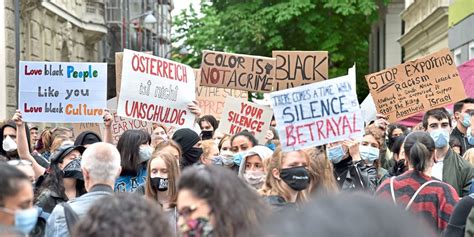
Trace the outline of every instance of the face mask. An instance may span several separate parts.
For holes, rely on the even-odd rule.
[[[265,145],[270,149],[270,150],[275,151],[276,147],[277,146],[273,143],[269,143]]]
[[[213,135],[213,131],[212,130],[210,131],[202,131],[201,134],[201,139],[203,140],[207,140],[212,139]]]
[[[447,146],[449,141],[449,138],[450,136],[448,131],[444,129],[438,129],[430,132],[430,134],[435,143],[435,147],[438,148],[443,148]]]
[[[163,192],[168,190],[168,178],[155,177],[151,177],[153,178],[150,178],[151,186],[159,191]]]
[[[182,159],[183,157],[182,164],[184,167],[189,166],[195,164],[199,159],[203,152],[202,148],[195,148],[193,147],[185,153],[183,154]]]
[[[468,114],[464,114],[462,122],[462,125],[466,128],[471,126],[471,116]]]
[[[300,191],[306,189],[308,186],[310,181],[308,172],[305,167],[301,166],[300,167],[296,167],[283,169],[281,171],[280,176],[285,183],[289,185],[292,189],[296,191]]]
[[[149,160],[150,159],[153,152],[153,148],[149,146],[141,146],[139,149],[139,154],[140,162],[145,162]]]
[[[264,172],[260,170],[255,170],[257,171],[245,171],[244,175],[243,175],[245,179],[250,185],[256,189],[260,189],[264,182],[266,177],[265,176],[265,172]]]
[[[364,160],[372,162],[375,160],[379,159],[379,149],[369,146],[360,145],[359,148],[360,155],[362,160]]]
[[[17,149],[17,145],[15,141],[9,136],[7,136],[3,141],[2,147],[6,152],[10,152],[15,150]]]
[[[228,156],[229,155],[225,155],[221,156],[222,158],[222,162],[224,166],[229,167],[233,166],[234,164],[234,157],[232,155]]]
[[[83,178],[81,167],[81,159],[79,158],[73,160],[66,165],[63,170],[64,174],[64,178],[74,178],[82,180]]]
[[[343,158],[345,156],[345,152],[341,144],[330,148],[327,148],[327,155],[329,160],[333,162],[332,163],[336,164],[340,162]]]
[[[204,237],[211,236],[213,231],[213,227],[210,223],[209,219],[201,217],[200,217],[196,219],[190,219],[186,220],[186,222],[180,225],[179,226],[179,230],[181,234],[182,237]]]
[[[5,208],[1,208],[6,212],[14,215],[15,219],[15,229],[20,232],[26,235],[28,234],[32,231],[35,226],[37,222],[39,213],[37,209],[33,207],[28,209],[22,210],[13,211]]]
[[[242,153],[236,153],[238,154],[234,154],[233,158],[234,164],[237,164],[235,165],[240,166],[242,159],[243,158]]]

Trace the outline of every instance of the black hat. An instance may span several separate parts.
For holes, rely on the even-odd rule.
[[[96,143],[102,141],[99,135],[91,131],[85,131],[78,135],[74,143],[75,146],[83,145],[82,146]]]
[[[83,155],[82,154],[86,148],[83,146],[66,145],[62,145],[57,151],[53,153],[50,159],[51,161],[51,163],[61,163],[66,156],[70,153],[75,150],[79,151],[81,155]]]

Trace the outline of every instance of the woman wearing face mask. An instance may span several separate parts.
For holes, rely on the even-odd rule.
[[[178,164],[178,162],[171,154],[167,153],[154,152],[147,166],[147,181],[144,186],[141,186],[136,192],[144,194],[148,198],[157,202],[166,214],[167,214],[170,225],[175,232],[174,236],[177,236],[176,228],[177,224],[177,212],[176,208],[177,194],[177,184],[180,174],[180,170]]]
[[[238,167],[238,166],[235,165],[234,160],[234,155],[232,151],[231,152],[230,140],[230,136],[226,135],[224,135],[219,141],[218,145],[217,146],[219,151],[219,155],[215,157],[212,158],[212,164],[215,165],[223,166],[230,169],[237,171]],[[219,133],[217,130],[215,134]]]
[[[180,165],[181,169],[191,166],[197,163],[203,152],[201,146],[201,142],[200,138],[198,134],[192,130],[188,128],[184,128],[176,131],[173,135],[172,140],[179,144],[181,148],[182,152],[182,156],[180,161]]]
[[[255,189],[257,190],[261,189],[265,181],[266,175],[266,160],[272,156],[273,151],[265,146],[257,145],[246,152],[242,160],[242,164],[239,169],[239,173],[238,176],[242,178],[246,182]]]
[[[0,196],[0,236],[27,236],[35,226],[38,219],[38,210],[33,207],[33,188],[29,179],[25,174],[16,168],[3,162],[0,162],[0,175],[1,173],[0,184],[1,189]]]
[[[40,178],[37,183],[40,187],[38,189],[35,205],[42,209],[43,212],[47,213],[51,213],[55,206],[61,203],[66,202],[82,195],[86,193],[83,177],[80,165],[80,157],[85,148],[81,146],[65,145],[56,152],[51,155],[51,164],[48,173]],[[47,220],[40,218],[33,232],[35,237],[44,235]]]
[[[203,143],[201,144],[203,152],[200,158],[200,163],[206,165],[212,165],[214,161],[213,159],[219,155],[218,145],[215,145],[214,141],[210,140],[206,140],[201,142]]]
[[[365,134],[361,140],[359,147],[360,157],[368,167],[368,172],[371,173],[375,172],[376,180],[377,185],[381,184],[385,179],[389,177],[388,171],[381,167],[380,160],[380,152],[381,148],[385,145],[384,142],[384,131],[377,127],[373,126],[368,126],[365,130]]]
[[[456,191],[451,185],[432,178],[432,170],[434,162],[435,150],[435,142],[427,132],[413,132],[406,137],[404,145],[405,154],[408,160],[410,170],[399,176],[390,178],[389,180],[384,181],[377,191],[376,195],[391,201],[424,218],[428,224],[429,224],[440,232],[447,228],[448,222],[453,210],[459,199]]]
[[[154,148],[156,148],[159,143],[168,141],[168,139],[167,130],[165,126],[161,124],[156,124],[151,135],[152,143],[151,141],[151,146]]]
[[[178,227],[182,237],[199,236],[203,237],[210,236],[233,236],[231,237],[257,236],[263,223],[268,214],[268,207],[263,201],[249,186],[245,184],[230,170],[217,166],[196,166],[185,169],[179,181],[177,206],[179,215]]]
[[[367,190],[373,192],[376,188],[376,172],[369,172],[370,167],[367,167],[361,159],[360,156],[358,143],[352,140],[346,140],[328,144],[326,150],[328,159],[333,163],[334,171],[334,176],[339,187],[342,191],[358,189]]]
[[[151,157],[153,149],[150,145],[151,141],[150,135],[144,131],[140,130],[128,130],[122,134],[117,144],[117,148],[121,156],[121,164],[122,170],[120,176],[115,183],[115,192],[133,192],[141,185],[145,183],[146,175],[146,164]]]
[[[218,127],[218,123],[215,117],[211,115],[205,115],[199,119],[198,123],[201,130],[201,139],[204,140],[208,140],[213,138],[214,133]]]
[[[238,172],[239,168],[241,164],[242,157],[246,151],[259,144],[258,143],[257,139],[253,136],[253,134],[246,130],[245,130],[232,136],[231,141],[231,150],[234,154],[234,165],[235,163],[234,169]]]
[[[297,203],[306,201],[306,194],[304,190],[309,189],[310,179],[308,170],[309,163],[310,163],[308,155],[303,151],[282,152],[278,147],[269,161],[266,180],[261,192],[266,198],[267,202],[272,206],[274,211],[278,213],[284,213],[285,211],[297,208]]]

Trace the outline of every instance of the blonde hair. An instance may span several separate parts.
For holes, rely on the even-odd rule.
[[[169,153],[156,151],[152,154],[152,158],[148,161],[147,168],[147,176],[145,186],[145,196],[153,200],[158,201],[158,194],[157,190],[153,188],[150,181],[151,179],[151,162],[155,159],[161,158],[165,162],[166,168],[168,172],[168,188],[167,192],[169,207],[174,207],[176,204],[178,194],[177,185],[180,174],[180,170],[179,168],[178,161]]]
[[[281,184],[285,181],[276,179],[273,175],[273,169],[277,169],[280,173],[282,169],[283,160],[289,152],[282,152],[280,147],[278,147],[273,154],[273,156],[268,160],[266,165],[268,170],[265,182],[262,188],[259,192],[264,196],[277,195],[283,197],[287,201],[291,199],[290,188],[286,185]],[[297,196],[296,201],[298,202],[302,202],[307,200],[306,191],[300,191]],[[298,150],[297,152],[307,160],[308,164],[310,163],[309,157],[304,151]]]
[[[212,151],[212,147],[215,146],[217,148],[218,148],[215,144],[213,140],[206,140],[201,142],[202,150],[203,150],[202,157],[206,158],[210,156]]]
[[[65,141],[74,141],[68,137],[64,135],[59,135],[55,137],[50,147],[50,152],[53,153],[59,149]]]
[[[309,157],[310,162],[309,163],[308,172],[310,177],[311,183],[308,192],[310,194],[315,192],[332,193],[338,192],[339,189],[334,176],[333,166],[327,157],[325,150],[318,148],[314,147],[314,148],[305,149],[304,152],[306,152]]]
[[[470,163],[470,164],[474,165],[474,148],[472,148],[468,149],[465,153],[464,152],[463,159],[469,161]]]

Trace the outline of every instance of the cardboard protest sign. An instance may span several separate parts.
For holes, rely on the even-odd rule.
[[[116,85],[116,94],[118,98],[119,96],[121,87],[122,71],[123,58],[123,54],[122,52],[119,52],[115,53],[115,59]]]
[[[211,115],[220,120],[226,98],[230,96],[237,98],[241,98],[247,100],[248,96],[248,92],[239,90],[223,88],[203,86],[200,86],[201,70],[199,69],[194,69],[194,73],[196,78],[196,92],[197,100],[198,104],[201,109],[202,115]]]
[[[75,138],[81,133],[85,131],[91,131],[97,134],[102,137],[101,127],[99,123],[73,123],[72,126],[73,133]]]
[[[364,123],[357,99],[356,90],[350,81],[355,79],[347,76],[337,78],[307,85],[270,93],[273,109],[281,144],[284,151],[291,151],[338,141],[348,138],[359,138],[363,136],[364,130]]]
[[[378,113],[383,114],[388,117],[388,122],[395,122],[411,116],[420,112],[429,110],[438,107],[443,107],[463,99],[466,97],[462,81],[458,74],[454,60],[448,48],[413,61],[407,62],[385,70],[365,76],[371,93],[377,108]]]
[[[201,81],[200,85],[205,86],[236,89],[255,92],[268,92],[272,91],[275,74],[275,66],[276,60],[272,58],[219,52],[213,51],[203,51],[203,58],[201,68]]]
[[[258,141],[264,141],[266,133],[270,126],[271,119],[273,115],[271,108],[255,104],[244,99],[240,99],[228,96],[226,100],[219,125],[218,131],[230,135],[234,135],[244,130],[247,130],[253,134]]]
[[[272,57],[276,59],[276,74],[274,82],[273,90],[276,91],[308,84],[328,79],[328,51],[272,51]]]
[[[129,50],[124,50],[123,61],[121,88],[117,110],[119,116],[181,127],[192,127],[194,123],[195,115],[190,112],[187,107],[195,98],[195,81],[194,74],[191,67],[165,59],[142,53]]]
[[[115,97],[107,101],[107,106],[113,118],[112,125],[111,124],[112,131],[113,141],[116,145],[121,136],[125,131],[135,129],[145,131],[152,135],[153,130],[153,126],[151,122],[141,120],[125,118],[117,115],[117,98]]]
[[[65,122],[69,123],[92,122],[102,122],[103,111],[106,107],[107,85],[107,65],[104,63],[81,63],[59,62],[36,62],[20,61],[19,100],[19,108],[23,115],[23,119],[28,122]]]

